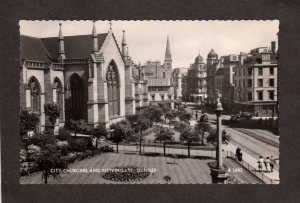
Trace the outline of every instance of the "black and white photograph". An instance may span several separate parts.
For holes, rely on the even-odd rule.
[[[133,21],[111,20],[78,21],[60,20],[20,20],[19,94],[20,98],[19,118],[20,122],[20,184],[200,184],[280,184],[279,119],[280,112],[279,97],[279,58],[278,46],[279,20],[243,20],[239,21],[197,20],[164,21],[154,20]]]

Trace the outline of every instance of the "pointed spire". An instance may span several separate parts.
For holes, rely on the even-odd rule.
[[[97,33],[95,25],[95,21],[93,21],[93,26],[92,35],[93,37],[97,37]]]
[[[59,39],[64,39],[62,31],[62,25],[63,24],[59,23],[59,27],[60,25],[59,30]]]
[[[59,23],[59,37],[58,35],[59,47],[58,53],[59,55],[59,59],[62,60],[66,58],[65,56],[64,45],[64,38],[62,32],[62,25],[63,24]]]
[[[167,38],[166,50],[165,55],[165,61],[172,61],[171,52],[169,40],[169,35]]]
[[[127,43],[125,37],[125,30],[123,30],[123,36],[122,41],[122,45],[127,45]]]
[[[93,53],[98,52],[98,37],[95,24],[95,21],[93,21],[92,37],[92,49]]]

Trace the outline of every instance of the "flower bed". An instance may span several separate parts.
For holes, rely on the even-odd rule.
[[[101,176],[105,179],[113,181],[123,182],[142,181],[140,180],[144,179],[150,175],[150,172],[146,169],[133,166],[123,166],[121,167],[116,167],[112,169],[109,171],[105,172],[103,176]]]

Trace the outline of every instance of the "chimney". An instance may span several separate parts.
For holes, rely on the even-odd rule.
[[[271,49],[272,53],[276,53],[276,43],[277,42],[273,41],[271,43]]]

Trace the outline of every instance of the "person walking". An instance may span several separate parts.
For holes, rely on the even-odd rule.
[[[276,162],[273,156],[271,156],[270,161],[270,169],[272,173],[274,168],[274,167],[276,164]]]
[[[269,172],[270,164],[270,159],[268,156],[265,161],[265,167],[267,172]]]
[[[264,164],[264,160],[262,156],[260,156],[258,162],[258,167],[259,171],[263,172],[262,167],[263,162]]]

